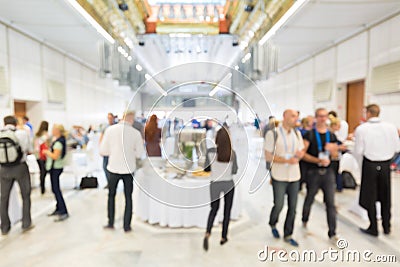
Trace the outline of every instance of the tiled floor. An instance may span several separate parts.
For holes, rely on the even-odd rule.
[[[53,195],[49,191],[42,197],[36,187],[32,194],[32,211],[35,228],[27,233],[21,234],[20,224],[14,225],[9,235],[0,237],[0,267],[93,266],[218,266],[310,266],[309,262],[297,263],[290,262],[283,263],[274,258],[273,262],[269,260],[263,262],[258,259],[258,252],[268,246],[269,250],[276,249],[284,249],[289,252],[294,248],[280,240],[273,239],[266,221],[272,205],[272,188],[267,182],[254,194],[243,193],[243,215],[240,220],[231,223],[228,244],[219,246],[220,229],[214,229],[210,242],[210,248],[207,253],[202,250],[203,229],[192,228],[188,229],[172,229],[152,226],[134,217],[133,232],[126,234],[122,229],[123,194],[119,193],[117,197],[116,231],[105,231],[102,227],[106,222],[106,209],[107,191],[102,188],[105,178],[101,179],[101,189],[80,191],[73,190],[74,180],[70,173],[62,177],[62,185],[71,217],[65,222],[55,223],[45,215],[53,209]],[[338,210],[338,234],[348,242],[348,249],[363,251],[369,249],[376,255],[395,255],[398,262],[387,265],[398,266],[400,259],[400,231],[398,198],[400,186],[400,176],[393,176],[393,231],[390,236],[368,237],[359,232],[358,227],[369,224],[349,211],[357,197],[357,191],[346,191],[336,195]],[[314,250],[318,253],[325,249],[338,248],[328,240],[325,207],[318,201],[314,204],[309,224],[309,230],[305,231],[301,226],[300,216],[304,195],[300,193],[294,236],[300,244],[299,251]],[[334,262],[327,259],[320,266],[334,266],[365,265],[365,262],[356,263]],[[278,229],[282,232],[285,211],[283,209]],[[241,185],[244,189],[248,188],[245,180]],[[378,263],[370,263],[371,267]],[[101,177],[101,173],[96,174]]]

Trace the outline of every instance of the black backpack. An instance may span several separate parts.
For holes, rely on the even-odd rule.
[[[353,176],[350,172],[347,171],[343,171],[342,174],[343,188],[350,189],[356,189],[357,185],[357,184]]]
[[[21,161],[23,154],[22,150],[19,144],[17,136],[15,134],[15,130],[6,129],[8,130],[4,130],[0,131],[0,165],[3,166],[13,166],[18,165]]]

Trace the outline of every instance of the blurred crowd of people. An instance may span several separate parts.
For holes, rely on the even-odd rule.
[[[136,117],[135,111],[127,111],[119,118],[111,113],[107,113],[107,123],[95,127],[91,126],[86,130],[83,126],[73,125],[68,133],[61,124],[54,124],[50,130],[48,121],[42,121],[36,131],[28,117],[18,119],[14,116],[4,116],[4,128],[0,133],[1,231],[4,236],[12,229],[8,213],[10,192],[14,181],[19,184],[23,202],[22,229],[27,231],[33,228],[30,212],[31,179],[26,160],[28,154],[35,155],[40,171],[40,189],[42,194],[46,193],[45,178],[49,174],[56,205],[54,210],[48,216],[55,216],[55,222],[64,221],[70,216],[60,186],[60,177],[66,164],[66,156],[69,150],[85,148],[94,134],[99,135],[99,153],[103,158],[103,169],[107,180],[108,198],[107,207],[108,221],[104,228],[110,230],[114,229],[115,215],[115,199],[118,182],[122,180],[124,184],[125,206],[123,225],[125,232],[131,232],[133,178],[141,160],[145,157],[162,157],[160,143],[163,137],[169,137],[186,127],[195,129],[202,128],[216,137],[214,150],[206,153],[213,153],[217,158],[212,167],[217,174],[222,170],[233,169],[223,175],[223,180],[211,180],[210,186],[211,194],[210,210],[207,229],[203,242],[203,248],[208,251],[212,225],[219,207],[219,197],[222,192],[225,198],[224,217],[221,245],[228,241],[227,235],[234,190],[233,176],[237,171],[236,155],[230,139],[229,128],[226,122],[222,125],[215,120],[210,119],[204,120],[190,119],[186,125],[182,119],[159,118],[155,115]],[[336,222],[335,191],[342,192],[344,185],[339,166],[342,155],[350,151],[359,160],[362,176],[360,188],[360,205],[368,211],[370,225],[367,229],[361,228],[362,233],[378,236],[378,228],[376,220],[375,201],[381,201],[382,225],[385,234],[390,234],[391,205],[390,174],[391,163],[398,164],[400,160],[395,157],[400,151],[399,132],[393,125],[380,121],[380,107],[373,104],[366,107],[366,121],[357,127],[355,133],[349,134],[349,127],[346,121],[338,117],[336,112],[318,108],[313,116],[306,116],[300,120],[300,112],[292,109],[284,110],[281,122],[271,115],[266,123],[261,123],[257,117],[254,125],[264,138],[264,149],[267,168],[270,173],[273,190],[274,205],[270,213],[269,224],[274,238],[280,238],[280,233],[276,226],[286,195],[288,208],[284,225],[284,240],[295,247],[299,245],[293,236],[298,193],[304,184],[307,190],[302,210],[302,219],[303,227],[307,227],[314,198],[320,188],[323,192],[326,208],[329,240],[337,241]],[[350,141],[354,143],[352,148],[347,147]]]
[[[314,116],[306,116],[300,120],[300,112],[290,109],[284,111],[282,121],[278,121],[275,117],[270,116],[268,121],[263,126],[256,117],[254,126],[264,137],[265,158],[267,162],[267,168],[270,174],[274,197],[274,205],[271,211],[269,224],[271,228],[272,235],[276,238],[281,238],[276,224],[284,203],[284,197],[287,196],[288,210],[284,226],[284,240],[294,246],[299,245],[292,237],[298,192],[302,189],[302,185],[306,184],[306,195],[303,206],[302,213],[303,228],[306,228],[310,217],[311,209],[315,196],[320,188],[323,192],[323,199],[326,206],[328,230],[328,237],[335,242],[339,239],[336,232],[336,221],[335,190],[340,193],[345,185],[339,166],[341,158],[344,153],[350,153],[358,163],[361,170],[360,196],[359,201],[360,206],[367,210],[370,223],[369,228],[360,228],[361,232],[374,236],[378,236],[377,216],[375,202],[379,201],[381,205],[382,226],[384,234],[390,234],[391,228],[391,187],[390,178],[391,164],[397,164],[400,150],[400,132],[391,124],[381,121],[380,116],[380,107],[374,103],[365,108],[365,121],[357,127],[354,133],[349,134],[349,127],[346,121],[338,117],[335,111],[328,112],[325,108],[317,108]],[[355,189],[355,181],[350,188]]]

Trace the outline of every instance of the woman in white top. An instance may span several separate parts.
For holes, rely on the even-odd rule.
[[[211,171],[210,196],[211,194],[211,209],[208,218],[207,228],[203,243],[204,250],[208,251],[208,241],[215,218],[219,208],[220,193],[224,192],[224,214],[222,234],[220,244],[223,245],[228,241],[227,236],[234,193],[234,187],[233,174],[236,174],[237,170],[236,158],[235,153],[232,149],[230,137],[228,131],[224,126],[217,132],[216,141],[217,148],[207,154],[215,161],[210,165],[206,164],[206,171]]]

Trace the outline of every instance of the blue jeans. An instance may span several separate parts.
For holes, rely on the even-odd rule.
[[[342,176],[339,172],[339,161],[334,160],[332,161],[331,162],[331,167],[333,170],[336,177],[336,188],[338,191],[342,191],[343,189],[343,183]]]
[[[297,201],[299,186],[300,181],[291,182],[287,182],[279,181],[272,179],[273,192],[274,198],[274,205],[271,211],[269,223],[270,227],[274,227],[278,221],[279,215],[283,208],[285,195],[287,195],[288,201],[288,208],[284,225],[284,237],[290,237],[293,233],[294,223],[296,212]]]
[[[63,169],[51,169],[49,172],[51,181],[52,191],[54,194],[57,202],[56,207],[56,212],[61,215],[65,214],[69,214],[68,213],[66,206],[60,187],[60,176],[63,171]]]

